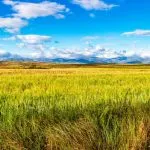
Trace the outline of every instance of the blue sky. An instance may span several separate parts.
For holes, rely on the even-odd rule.
[[[0,51],[7,51],[12,53],[25,54],[48,53],[48,55],[57,51],[66,51],[71,50],[76,51],[76,50],[85,52],[89,50],[89,46],[91,49],[95,49],[95,47],[110,49],[114,51],[121,51],[125,50],[129,53],[144,53],[144,55],[150,55],[150,0],[78,0],[10,0],[1,0],[0,5]]]

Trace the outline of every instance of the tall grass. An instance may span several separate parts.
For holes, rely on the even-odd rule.
[[[86,68],[39,70],[0,70],[0,149],[5,150],[77,150],[145,150],[150,149],[150,69],[143,69],[136,68],[133,72],[132,68]]]

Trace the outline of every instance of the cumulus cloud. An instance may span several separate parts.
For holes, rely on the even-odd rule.
[[[20,40],[22,42],[28,44],[37,44],[49,41],[53,38],[50,36],[42,35],[38,35],[32,34],[30,35],[16,35],[15,38]]]
[[[13,5],[17,2],[15,2],[11,0],[4,0],[3,3],[7,5]]]
[[[28,24],[28,22],[19,18],[14,17],[12,18],[8,17],[10,18],[4,18],[0,17],[0,28],[4,29],[8,32],[13,33],[19,32],[21,28],[27,26]]]
[[[113,9],[111,8],[118,6],[114,4],[108,4],[106,3],[102,0],[73,0],[73,3],[79,5],[83,8],[87,10],[106,10]]]
[[[20,43],[16,45],[20,48],[25,48],[32,51],[42,52],[46,50],[46,48],[47,48],[45,44],[30,44],[24,43]]]
[[[65,17],[65,15],[64,14],[69,12],[70,10],[64,5],[59,4],[55,2],[44,1],[42,2],[36,3],[28,2],[24,2],[9,0],[3,0],[3,2],[5,5],[9,5],[12,7],[13,13],[8,16],[11,16],[6,18],[0,17],[0,28],[4,29],[7,32],[12,33],[16,33],[20,31],[20,29],[28,25],[28,19],[36,18],[41,17],[52,16],[58,19],[61,19]]]
[[[43,52],[47,47],[46,46],[46,42],[50,42],[52,38],[51,36],[41,35],[37,35],[31,34],[33,35],[17,35],[16,34],[15,39],[20,41],[21,43],[18,44],[18,47],[22,48],[26,48],[32,50]]]
[[[17,46],[20,48],[26,48],[32,50],[41,51],[45,51],[43,50],[47,49],[46,43],[49,42],[51,42],[52,38],[51,36],[43,35],[30,34],[26,35],[17,35],[5,38],[2,38],[2,40],[7,41],[16,41],[20,43],[17,43]]]
[[[150,36],[150,30],[146,30],[138,29],[137,30],[129,32],[125,32],[121,35],[132,36]]]
[[[40,17],[50,16],[54,16],[56,18],[60,19],[65,17],[64,14],[65,13],[69,11],[69,9],[64,5],[59,4],[55,2],[44,1],[39,3],[23,2],[8,0],[3,0],[4,4],[9,5],[11,5],[14,12],[13,16],[27,19],[35,18]]]

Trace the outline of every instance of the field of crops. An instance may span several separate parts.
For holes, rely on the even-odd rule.
[[[0,69],[0,149],[5,150],[146,150],[150,149],[150,66],[136,66],[100,67],[81,67],[66,68],[36,69]]]

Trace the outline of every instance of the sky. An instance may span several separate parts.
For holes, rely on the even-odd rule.
[[[39,57],[42,55],[46,55],[50,57],[58,55],[62,55],[66,57],[70,57],[67,53],[89,54],[94,54],[96,50],[105,49],[109,50],[106,57],[111,56],[111,51],[120,52],[120,53],[125,52],[129,55],[132,54],[139,54],[143,56],[150,56],[150,0],[0,0],[0,54],[7,52],[14,53],[12,54],[29,55]]]

